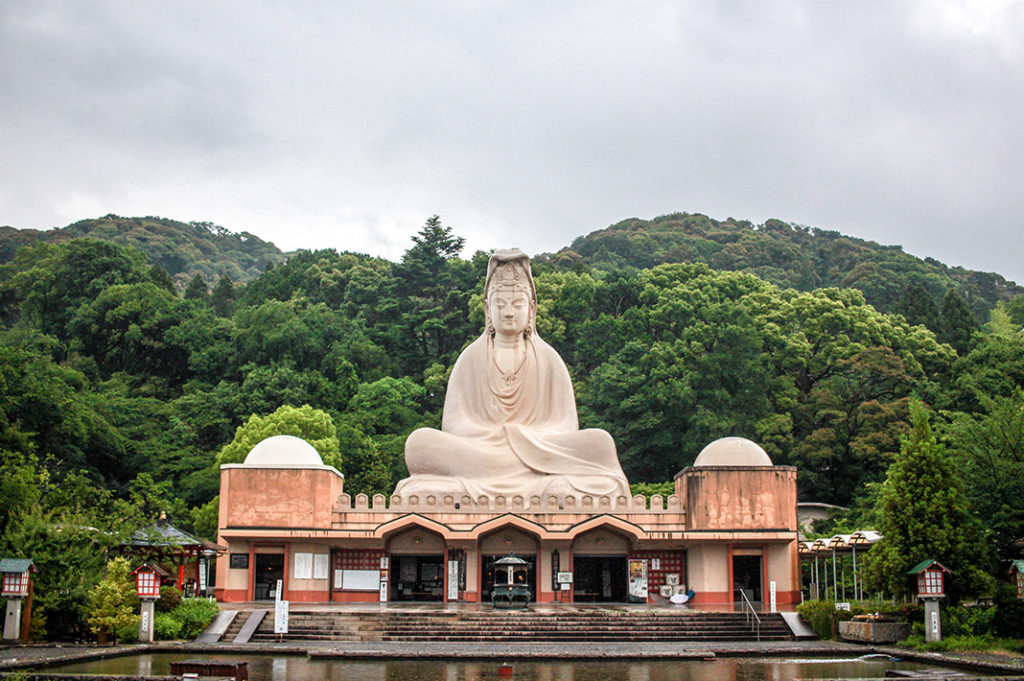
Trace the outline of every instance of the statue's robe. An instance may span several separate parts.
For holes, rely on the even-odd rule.
[[[472,343],[458,358],[448,384],[441,430],[422,428],[412,433],[406,441],[405,457],[411,477],[400,482],[394,493],[407,497],[416,494],[522,495],[526,497],[556,495],[629,495],[628,484],[619,464],[614,442],[608,432],[597,429],[580,430],[570,374],[554,349],[535,335],[526,341],[526,354],[516,380],[506,382],[493,362],[487,333]]]

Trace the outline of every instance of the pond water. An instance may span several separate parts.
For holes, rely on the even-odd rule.
[[[514,681],[784,681],[802,679],[850,679],[883,678],[887,670],[922,670],[930,667],[917,663],[877,657],[830,659],[725,658],[711,661],[681,660],[528,661],[514,663]],[[190,659],[215,659],[248,660],[250,681],[488,681],[497,679],[501,661],[439,661],[395,660],[377,661],[310,659],[302,656],[191,654],[154,653],[47,667],[47,671],[62,673],[131,675],[169,675],[169,662]]]

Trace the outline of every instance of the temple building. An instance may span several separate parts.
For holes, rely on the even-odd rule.
[[[509,587],[537,602],[655,602],[661,599],[690,600],[695,604],[731,604],[744,599],[784,606],[800,601],[795,468],[775,465],[759,445],[733,436],[711,442],[674,480],[674,493],[666,497],[631,496],[612,434],[597,428],[580,429],[570,374],[557,352],[536,334],[537,298],[527,255],[513,248],[490,256],[485,286],[485,330],[455,361],[448,384],[440,429],[421,428],[408,435],[404,454],[410,476],[399,482],[391,496],[346,495],[343,476],[302,439],[281,434],[256,444],[243,463],[222,465],[218,543],[228,547],[228,560],[218,560],[216,596],[226,602],[274,599],[279,580],[288,601],[485,601]]]
[[[662,497],[567,495],[560,498],[452,495],[350,497],[344,493],[344,478],[335,468],[323,464],[316,450],[302,439],[285,435],[268,438],[254,447],[243,464],[222,465],[218,544],[228,547],[228,555],[218,560],[215,596],[224,602],[274,599],[277,580],[283,580],[284,600],[314,602],[345,601],[489,601],[494,583],[504,580],[493,564],[511,552],[529,562],[525,578],[536,602],[662,602],[672,595],[692,591],[694,605],[728,605],[740,600],[740,588],[751,601],[769,603],[772,582],[779,608],[800,602],[795,467],[774,465],[760,446],[742,438],[724,438],[707,445],[694,462],[675,476],[675,494]]]

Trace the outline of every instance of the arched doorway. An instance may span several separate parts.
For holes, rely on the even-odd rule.
[[[506,583],[507,575],[495,562],[512,553],[527,562],[527,569],[521,578],[523,583],[530,588],[531,601],[537,601],[538,540],[535,536],[514,526],[506,526],[484,536],[480,539],[481,573],[480,580],[482,601],[490,601],[494,583]]]
[[[628,602],[628,570],[627,559],[630,546],[629,540],[621,535],[607,528],[601,527],[577,536],[572,543],[573,598],[574,602]]]
[[[445,543],[440,535],[422,528],[414,527],[396,535],[388,542],[389,562],[390,562],[389,599],[393,601],[427,601],[438,602],[444,600],[445,558]]]

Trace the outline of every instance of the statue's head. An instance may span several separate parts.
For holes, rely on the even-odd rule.
[[[496,293],[520,293],[526,296],[529,308],[527,320],[523,335],[525,339],[535,332],[535,325],[537,305],[537,299],[528,256],[518,249],[505,249],[494,252],[489,259],[485,290],[484,308],[485,312],[486,332],[492,336],[496,333],[491,314],[491,301]]]

